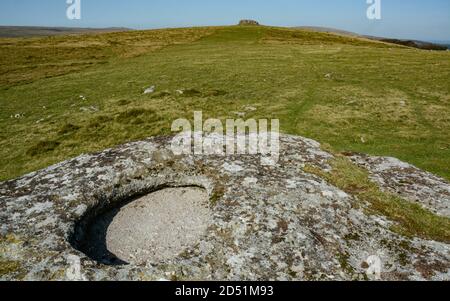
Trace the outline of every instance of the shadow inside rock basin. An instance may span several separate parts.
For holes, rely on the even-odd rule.
[[[107,231],[115,216],[120,212],[120,208],[114,208],[99,215],[86,227],[84,236],[80,243],[75,245],[78,250],[82,252],[90,258],[95,261],[102,264],[114,266],[115,265],[127,265],[128,263],[120,259],[108,250],[107,243]]]
[[[144,265],[150,263],[156,263],[175,258],[186,249],[196,244],[206,232],[212,218],[208,194],[205,189],[193,186],[186,187],[166,188],[120,202],[118,207],[100,210],[97,214],[93,211],[77,224],[76,229],[71,242],[74,247],[98,263],[113,266],[132,264],[137,265]]]

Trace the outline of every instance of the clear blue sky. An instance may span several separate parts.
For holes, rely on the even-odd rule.
[[[391,37],[450,41],[450,0],[382,0],[382,20],[376,21],[366,19],[367,0],[82,0],[82,19],[71,21],[66,18],[66,0],[0,0],[0,25],[28,25],[84,27],[109,27],[152,28],[209,25],[225,25],[234,24],[244,18],[255,19],[266,25],[289,26],[303,25],[332,27],[366,34]]]

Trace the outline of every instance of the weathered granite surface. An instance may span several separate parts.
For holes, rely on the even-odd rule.
[[[309,164],[328,170],[327,160],[333,156],[321,150],[317,142],[300,137],[282,135],[280,160],[276,166],[262,166],[258,157],[246,155],[225,157],[191,156],[174,156],[170,150],[171,137],[160,137],[127,144],[95,154],[85,155],[11,181],[0,183],[0,280],[63,280],[67,279],[92,280],[150,280],[167,279],[212,280],[332,280],[367,279],[367,268],[380,258],[382,280],[450,280],[450,244],[403,237],[390,231],[391,222],[384,217],[365,215],[364,208],[369,205],[336,188],[316,176],[302,172],[302,166]],[[180,186],[196,186],[205,188],[211,199],[212,221],[204,237],[193,247],[174,258],[159,262],[149,262],[145,265],[105,265],[92,260],[79,250],[88,221],[106,209],[117,207],[131,198],[163,188]],[[393,159],[355,155],[352,160],[369,169],[374,180],[385,188],[399,193],[442,215],[449,216],[449,197],[450,185],[443,180]],[[73,263],[79,258],[81,263],[80,274]]]
[[[444,216],[450,217],[450,186],[446,181],[427,172],[421,170],[407,163],[401,161],[395,158],[385,157],[373,157],[362,154],[354,154],[351,158],[353,162],[367,169],[371,175],[371,179],[377,183],[381,188],[387,191],[396,193],[407,199],[418,203],[435,213]]]

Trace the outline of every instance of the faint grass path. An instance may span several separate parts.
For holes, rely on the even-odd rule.
[[[235,112],[245,112],[245,118],[280,118],[282,131],[290,134],[306,136],[330,145],[337,150],[348,150],[378,155],[393,156],[450,179],[450,53],[415,50],[338,36],[297,30],[262,27],[233,27],[187,29],[126,33],[91,36],[87,41],[71,36],[68,42],[87,43],[85,51],[97,44],[107,46],[95,60],[101,61],[108,58],[106,63],[93,65],[76,71],[63,69],[64,74],[56,76],[51,71],[45,79],[46,69],[38,69],[33,73],[15,71],[8,75],[15,83],[0,89],[0,137],[2,144],[0,151],[0,180],[9,179],[83,153],[98,151],[123,143],[156,135],[169,134],[172,121],[179,118],[192,118],[195,110],[202,110],[205,118],[236,118]],[[8,46],[8,41],[0,41],[0,52],[3,46],[16,49],[22,59],[31,55],[30,64],[51,63],[52,49],[57,64],[67,66],[74,51],[70,45],[62,47],[64,40],[45,39],[45,53],[37,53],[29,47],[20,48],[21,43],[38,43],[34,41],[19,41]],[[189,96],[181,96],[176,91],[181,89],[190,89],[200,92]],[[75,60],[90,60],[90,51],[75,54]],[[142,91],[153,85],[157,87],[155,94],[144,95]],[[244,110],[250,106],[257,109],[252,111]],[[14,65],[13,61],[4,64]]]

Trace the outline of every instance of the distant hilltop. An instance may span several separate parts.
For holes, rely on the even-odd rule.
[[[427,42],[414,40],[406,40],[394,39],[378,38],[376,37],[372,39],[383,41],[382,42],[392,43],[401,45],[409,47],[417,48],[427,50],[435,50],[444,51],[448,49],[448,45],[444,45]]]
[[[6,38],[23,37],[53,36],[58,35],[78,34],[95,33],[119,32],[131,30],[132,29],[118,27],[104,28],[83,28],[61,27],[45,27],[23,26],[0,26],[0,37]]]
[[[294,27],[297,29],[301,29],[313,31],[331,33],[336,34],[353,37],[363,38],[389,43],[415,48],[426,50],[433,50],[444,51],[450,49],[450,45],[448,43],[444,43],[428,42],[416,40],[399,39],[395,39],[373,36],[365,35],[361,35],[356,33],[342,30],[332,28],[312,26],[301,26],[299,27]]]
[[[119,32],[130,31],[134,29],[122,27],[94,28],[59,27],[26,26],[0,26],[0,38],[33,37],[39,37],[65,35],[86,34]],[[408,47],[430,50],[450,50],[450,41],[439,41],[427,42],[415,40],[393,39],[381,37],[362,35],[352,32],[332,28],[313,26],[301,26],[293,28],[312,31],[323,32],[359,38],[363,38],[401,45]],[[257,26],[261,25],[258,21],[249,19],[243,19],[238,24],[242,26]]]

